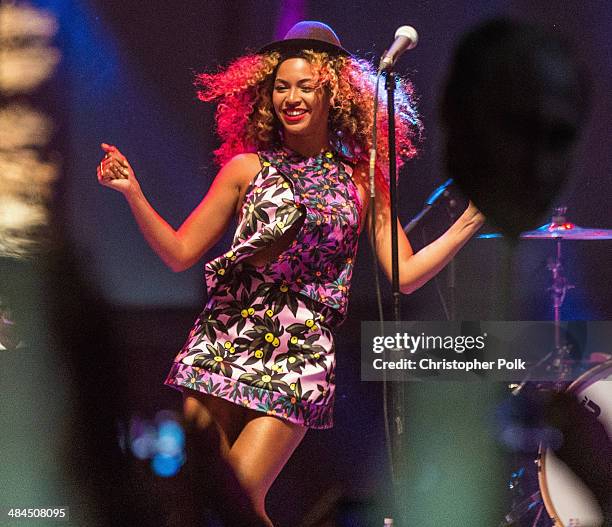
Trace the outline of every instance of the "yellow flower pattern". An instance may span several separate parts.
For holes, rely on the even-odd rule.
[[[351,177],[352,167],[337,154],[327,151],[308,159],[287,149],[259,153],[262,168],[247,191],[232,246],[219,257],[207,263],[205,269],[209,301],[196,322],[184,346],[177,356],[165,383],[174,388],[195,390],[217,396],[252,409],[312,428],[330,428],[333,423],[333,405],[335,390],[335,357],[332,331],[345,317],[351,276],[356,252],[362,206],[357,188]],[[246,258],[274,244],[294,226],[295,238],[279,256],[262,265],[254,266],[243,262]]]

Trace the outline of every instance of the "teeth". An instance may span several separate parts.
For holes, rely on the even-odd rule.
[[[286,111],[286,114],[290,116],[297,116],[302,114],[305,113],[305,110],[295,110],[291,111]]]

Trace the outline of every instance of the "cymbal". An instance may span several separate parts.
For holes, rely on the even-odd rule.
[[[560,239],[575,240],[601,240],[612,239],[612,229],[585,228],[576,225],[570,222],[565,222],[561,223],[547,223],[534,230],[521,233],[519,237],[522,239]],[[504,236],[499,233],[478,234],[477,238],[484,239],[501,238]]]

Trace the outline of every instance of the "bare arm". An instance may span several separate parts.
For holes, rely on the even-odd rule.
[[[400,291],[405,294],[411,293],[418,289],[441,271],[478,230],[484,222],[484,217],[471,202],[466,210],[444,234],[420,250],[415,254],[398,219],[398,250]],[[377,192],[376,203],[376,250],[380,264],[389,280],[392,276],[391,239],[391,229],[390,206],[387,197],[381,192]],[[371,239],[370,218],[370,211],[368,211],[367,224],[368,232]]]
[[[166,265],[176,272],[180,272],[192,266],[218,241],[225,231],[236,211],[246,182],[250,180],[260,168],[256,154],[246,154],[235,157],[221,169],[205,197],[184,222],[178,230],[174,230],[154,209],[145,197],[127,160],[116,148],[102,144],[107,156],[98,169],[98,178],[101,184],[122,192],[126,199],[137,223],[147,242]]]

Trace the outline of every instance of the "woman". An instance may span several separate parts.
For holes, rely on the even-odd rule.
[[[185,418],[214,433],[219,449],[216,459],[237,477],[262,525],[271,525],[264,504],[266,493],[308,428],[331,428],[334,391],[334,349],[332,331],[344,318],[359,233],[368,219],[367,153],[370,147],[374,90],[372,65],[350,56],[329,26],[316,22],[301,22],[291,29],[284,40],[270,44],[256,54],[240,58],[222,72],[198,76],[201,100],[218,100],[217,127],[223,143],[216,153],[222,168],[204,199],[177,232],[158,216],[144,197],[128,161],[115,147],[103,144],[106,155],[98,170],[99,183],[123,192],[147,241],[170,268],[178,272],[195,264],[220,238],[235,215],[240,220],[230,251],[205,264],[209,300],[171,369],[165,383],[183,392]],[[399,228],[400,284],[403,293],[414,291],[441,270],[483,223],[482,215],[472,205],[443,236],[415,254]],[[383,171],[377,170],[376,238],[378,258],[387,276],[391,274],[389,203]],[[397,108],[398,150],[403,159],[415,155],[413,139],[420,125],[411,103],[409,86],[400,86]],[[385,136],[381,127],[379,157],[383,164],[386,156]],[[237,521],[225,506],[226,519]]]

